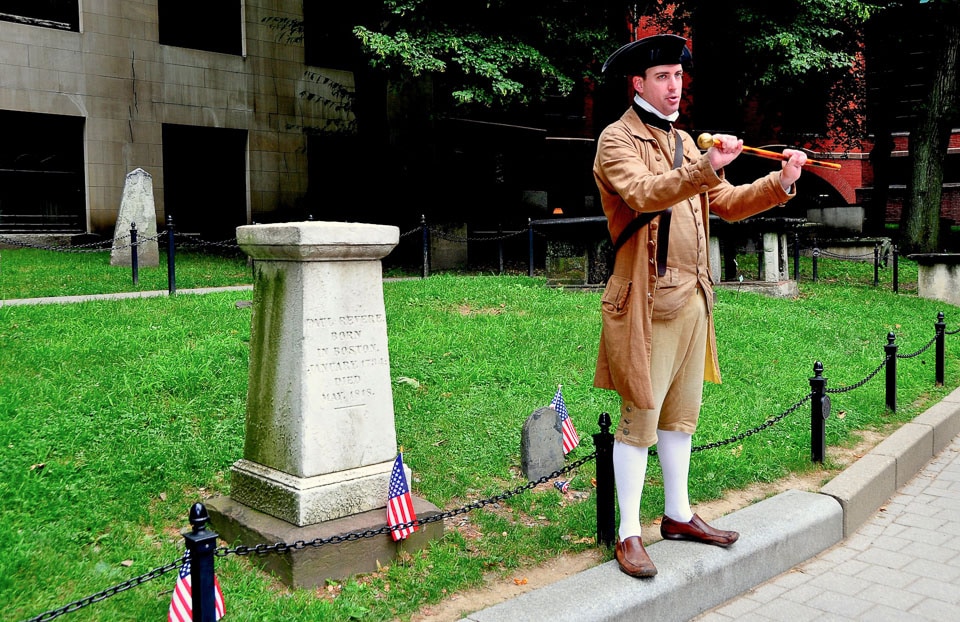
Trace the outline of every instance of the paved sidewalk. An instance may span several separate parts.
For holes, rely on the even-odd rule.
[[[852,536],[809,561],[696,618],[697,622],[758,621],[861,620],[865,621],[892,620],[960,620],[960,439],[958,435],[949,447],[934,457],[922,471]]]
[[[902,427],[816,492],[790,490],[712,521],[718,528],[741,531],[741,539],[728,550],[690,542],[660,541],[646,547],[660,574],[646,581],[627,577],[613,560],[495,606],[466,615],[461,622],[582,622],[655,620],[659,622],[681,622],[851,620],[960,620],[960,393],[960,388]]]
[[[136,298],[148,298],[166,296],[170,295],[168,290],[147,290],[149,291],[128,292],[105,294],[98,294],[15,299],[0,300],[0,307],[9,306],[39,305],[46,304],[66,304],[99,300],[112,300]],[[253,285],[241,285],[235,286],[187,289],[177,289],[174,294],[203,294],[227,291],[252,291]]]

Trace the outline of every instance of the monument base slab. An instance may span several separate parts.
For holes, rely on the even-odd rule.
[[[304,478],[295,476],[242,458],[231,467],[231,485],[234,499],[298,526],[305,526],[360,513],[380,507],[387,497],[393,461],[345,470],[325,475]],[[411,471],[405,467],[407,481],[411,480]]]
[[[318,546],[307,546],[300,550],[262,555],[250,554],[248,559],[290,587],[311,588],[322,586],[329,580],[343,580],[359,574],[377,571],[379,565],[390,565],[401,551],[409,553],[425,548],[430,542],[441,538],[444,531],[443,520],[420,525],[419,530],[399,542],[394,542],[388,533]],[[304,527],[297,526],[259,511],[236,501],[228,496],[220,496],[203,501],[210,515],[210,527],[230,546],[243,545],[252,547],[259,544],[273,545],[281,542],[291,544],[302,541],[306,543],[380,529],[386,525],[386,507]],[[416,517],[421,520],[440,514],[439,508],[415,495],[413,501]]]

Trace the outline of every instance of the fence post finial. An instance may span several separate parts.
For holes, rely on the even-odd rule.
[[[216,602],[214,568],[214,556],[218,534],[205,527],[209,521],[209,514],[204,504],[197,502],[190,509],[189,520],[193,529],[183,534],[189,556],[191,584],[192,618],[195,622],[216,622]]]

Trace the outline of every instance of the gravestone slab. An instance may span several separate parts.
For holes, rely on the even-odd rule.
[[[132,223],[136,223],[138,241],[147,240],[138,243],[137,249],[138,267],[156,267],[160,264],[157,237],[157,218],[153,192],[152,176],[141,168],[137,168],[126,176],[119,212],[115,227],[113,248],[111,252],[110,266],[131,266],[132,249],[130,235]]]
[[[529,481],[534,482],[563,468],[564,462],[562,426],[559,415],[551,406],[535,410],[525,421],[522,427],[521,440],[521,465],[522,471]]]

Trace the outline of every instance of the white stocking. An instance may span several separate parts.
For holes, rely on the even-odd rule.
[[[689,502],[688,482],[692,443],[692,435],[681,432],[658,430],[657,450],[662,469],[664,482],[664,513],[673,520],[684,522],[689,522],[693,515]]]
[[[613,459],[615,480],[620,514],[619,533],[621,541],[633,536],[641,536],[640,508],[648,457],[648,448],[634,446],[615,440],[613,450]]]

